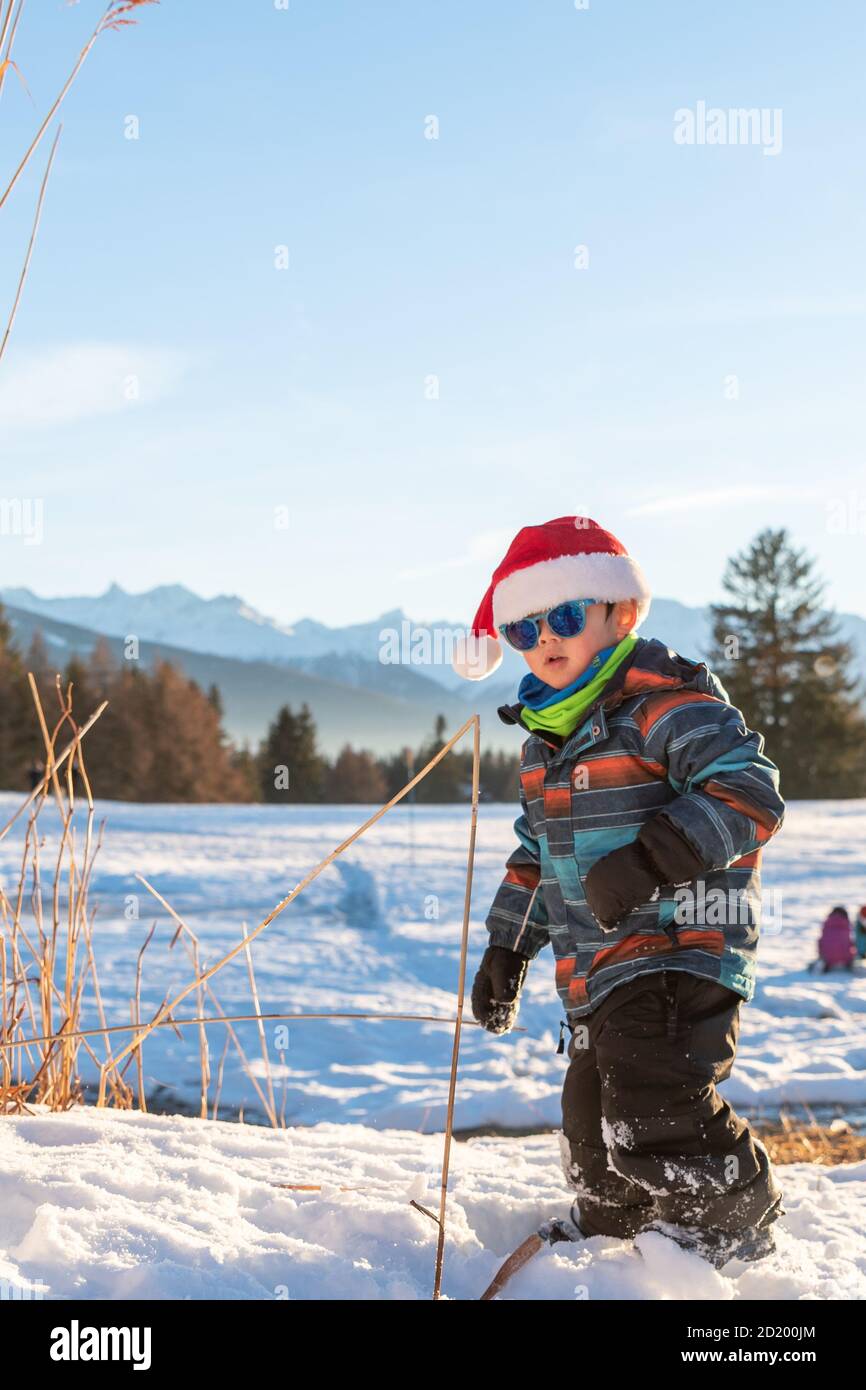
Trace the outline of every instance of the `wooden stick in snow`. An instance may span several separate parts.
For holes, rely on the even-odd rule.
[[[473,727],[473,766],[471,816],[458,980],[458,995],[449,1087],[440,1193],[439,1223],[433,1296],[434,1301],[440,1298],[444,1255],[447,1185],[453,1127],[453,1120],[464,996],[472,883],[473,877],[479,791],[480,757],[480,718],[476,713],[469,722]]]

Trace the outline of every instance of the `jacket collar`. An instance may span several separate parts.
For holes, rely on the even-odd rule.
[[[520,702],[499,706],[498,713],[500,720],[507,724],[517,724],[560,754],[573,754],[607,736],[606,716],[625,700],[640,694],[688,687],[727,701],[727,694],[719,680],[703,662],[695,662],[683,657],[658,640],[639,638],[631,655],[622,662],[572,734],[563,740],[545,731],[531,729],[523,721],[523,706]]]
[[[555,748],[570,746],[576,736],[594,717],[600,706],[611,708],[623,698],[622,691],[625,687],[629,671],[633,668],[646,641],[639,638],[631,654],[622,661],[594,702],[587,710],[581,723],[573,733],[563,740],[547,732],[530,728],[523,720],[524,705],[519,701],[512,705],[503,705],[498,708],[498,715],[504,724],[518,724],[529,733],[540,738]]]

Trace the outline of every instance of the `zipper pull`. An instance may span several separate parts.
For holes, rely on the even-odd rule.
[[[556,1051],[557,1055],[562,1055],[564,1052],[564,1029],[566,1025],[566,1020],[562,1020],[560,1024],[560,1031],[559,1042]]]
[[[674,948],[679,948],[678,929],[675,923],[669,922],[664,925],[663,930],[671,942]]]

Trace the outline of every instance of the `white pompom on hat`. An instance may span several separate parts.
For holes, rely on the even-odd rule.
[[[452,664],[455,672],[466,679],[481,680],[493,673],[503,660],[498,627],[548,610],[569,599],[585,598],[607,603],[635,598],[637,602],[636,628],[647,616],[652,595],[641,567],[614,535],[586,516],[566,516],[520,530],[494,574],[473,621],[468,638],[460,641]]]

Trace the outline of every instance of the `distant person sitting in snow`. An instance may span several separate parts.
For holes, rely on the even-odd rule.
[[[866,904],[859,909],[855,925],[855,944],[858,958],[866,958]]]
[[[783,822],[777,770],[711,670],[634,631],[649,609],[650,592],[640,567],[616,538],[587,517],[568,517],[521,529],[493,576],[455,670],[473,680],[490,674],[503,658],[498,636],[522,654],[529,669],[520,684],[516,704],[499,708],[500,719],[528,733],[521,750],[519,840],[487,918],[489,941],[472,989],[472,1013],[491,1033],[507,1033],[514,1024],[529,960],[550,943],[556,958],[556,981],[571,1034],[562,1100],[562,1162],[567,1183],[576,1194],[569,1219],[547,1222],[538,1233],[550,1241],[604,1235],[629,1239],[643,1231],[661,1232],[721,1267],[731,1258],[758,1259],[775,1249],[771,1225],[783,1211],[766,1149],[716,1089],[731,1072],[738,1038],[740,1005],[753,997],[758,922],[755,911],[762,848]]]
[[[824,921],[818,943],[819,959],[825,973],[834,967],[852,968],[855,952],[848,912],[844,906],[836,906]]]

